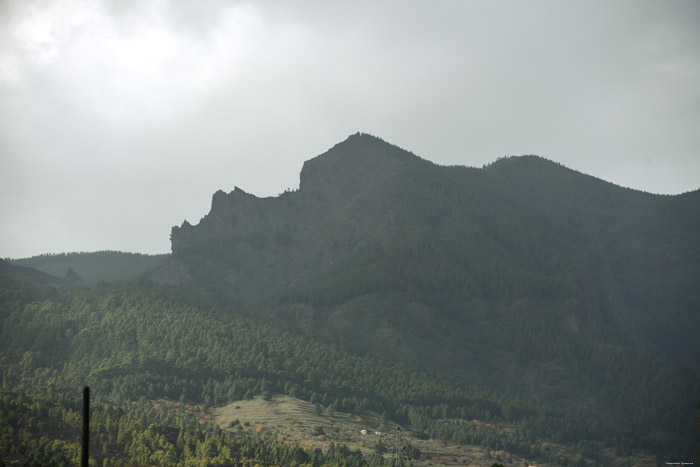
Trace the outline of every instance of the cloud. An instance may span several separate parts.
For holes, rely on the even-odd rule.
[[[696,2],[659,3],[642,1],[567,3],[553,1],[517,2],[358,2],[341,4],[311,0],[298,2],[160,1],[0,1],[0,207],[4,221],[0,239],[11,255],[78,249],[111,248],[144,251],[167,251],[169,228],[185,219],[195,223],[208,209],[212,192],[237,186],[263,197],[297,185],[301,163],[357,131],[370,132],[438,163],[481,166],[502,155],[535,153],[619,184],[656,192],[675,193],[697,188],[700,177],[700,102],[697,84],[700,80],[700,8]],[[53,232],[31,238],[25,230]]]

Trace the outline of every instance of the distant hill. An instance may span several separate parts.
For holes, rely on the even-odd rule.
[[[42,285],[71,285],[73,284],[71,280],[54,276],[30,267],[19,266],[13,265],[4,260],[0,259],[0,276],[9,276]]]
[[[9,263],[18,266],[31,267],[57,277],[67,278],[75,282],[82,282],[88,285],[96,284],[101,281],[119,281],[132,280],[157,267],[163,262],[168,255],[148,255],[136,253],[129,253],[114,251],[100,251],[98,252],[83,252],[52,254],[45,254],[23,259],[8,259]]]

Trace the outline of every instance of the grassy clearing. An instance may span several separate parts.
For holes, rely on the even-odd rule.
[[[380,428],[376,420],[366,420],[362,417],[316,409],[313,404],[286,396],[278,396],[269,401],[257,397],[251,400],[240,401],[212,410],[212,418],[221,428],[237,431],[250,431],[265,432],[270,436],[274,436],[280,441],[303,446],[325,448],[333,442],[345,444],[352,448],[358,448],[367,453],[372,452],[378,440],[382,439],[386,442],[389,435],[383,431],[381,437],[374,434]],[[363,435],[361,430],[366,430],[369,434]]]
[[[306,449],[320,448],[324,449],[332,443],[344,444],[351,449],[359,449],[366,454],[374,452],[378,444],[382,442],[386,449],[385,457],[393,458],[396,442],[396,424],[392,422],[382,423],[379,415],[374,413],[356,414],[333,412],[315,406],[308,402],[286,396],[276,396],[268,401],[259,397],[249,400],[238,401],[226,406],[210,409],[211,420],[223,429],[244,434],[259,433],[263,435],[291,445],[298,445]],[[495,459],[487,460],[486,450],[477,446],[468,446],[446,445],[430,439],[418,439],[402,429],[402,444],[410,444],[422,451],[421,458],[412,463],[418,466],[441,465],[454,465],[491,466]],[[536,465],[513,455],[513,465]]]
[[[396,434],[396,423],[389,421],[383,424],[378,414],[369,412],[361,415],[328,411],[305,401],[285,396],[276,396],[268,401],[258,397],[251,400],[238,401],[223,407],[207,409],[200,405],[189,405],[167,400],[153,401],[155,410],[167,409],[192,413],[200,423],[214,423],[223,429],[241,435],[260,435],[291,445],[297,445],[305,449],[326,448],[333,443],[343,444],[352,449],[359,449],[366,454],[374,452],[380,441],[386,448],[385,457],[392,458],[395,450]],[[422,451],[421,458],[412,462],[416,466],[464,465],[479,467],[490,467],[495,461],[508,466],[526,466],[543,467],[556,465],[526,459],[505,451],[496,451],[477,446],[448,445],[433,439],[418,439],[406,430],[402,430],[402,445],[410,444]],[[642,467],[652,467],[658,464],[653,457],[637,453],[629,458],[615,456],[613,448],[602,449],[600,461],[604,465],[618,466],[635,465]],[[576,461],[576,456],[555,443],[546,442],[542,444]],[[502,427],[502,431],[508,431],[509,427]],[[594,464],[588,459],[588,466]]]

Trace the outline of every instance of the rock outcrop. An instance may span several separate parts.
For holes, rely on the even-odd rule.
[[[380,237],[393,226],[385,208],[393,194],[392,188],[398,177],[413,166],[431,163],[373,136],[357,133],[324,153],[304,163],[301,173],[299,189],[268,198],[259,198],[236,187],[230,194],[219,190],[213,195],[211,211],[194,226],[186,221],[179,227],[173,227],[171,235],[172,257],[152,275],[156,282],[197,286],[213,285],[246,301],[253,300],[272,290],[287,287],[319,275],[367,242]]]

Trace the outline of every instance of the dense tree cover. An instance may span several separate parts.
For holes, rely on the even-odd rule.
[[[347,259],[333,270],[333,283],[315,277],[297,291],[309,290],[312,300],[328,304],[338,303],[364,292],[398,290],[449,303],[474,298],[503,300],[522,297],[555,298],[590,298],[592,307],[599,308],[598,298],[606,292],[619,292],[610,280],[622,281],[628,300],[635,296],[645,301],[645,294],[675,292],[675,303],[659,303],[662,297],[654,297],[653,304],[662,308],[698,305],[700,282],[697,265],[700,258],[696,245],[700,229],[700,215],[688,212],[691,205],[697,206],[697,194],[691,193],[678,197],[660,197],[628,190],[576,173],[548,161],[532,156],[509,159],[485,170],[420,164],[405,173],[387,196],[386,211],[378,214],[392,218],[393,230],[378,238],[366,237]],[[364,222],[380,222],[369,214],[366,219],[356,219],[358,233],[365,230]],[[641,274],[646,282],[659,283],[659,287],[640,288]],[[358,284],[359,277],[367,277],[362,285]]]
[[[586,341],[565,336],[532,348],[531,352],[563,352],[565,361],[580,361],[580,373],[605,371],[599,381],[608,385],[609,408],[619,404],[621,409],[607,416],[587,407],[565,407],[532,398],[493,392],[475,385],[459,384],[439,374],[391,358],[349,350],[267,325],[240,314],[240,307],[217,294],[191,294],[175,288],[156,287],[148,283],[115,286],[101,283],[90,290],[38,288],[7,278],[0,278],[0,318],[2,325],[0,339],[3,385],[12,387],[16,380],[28,386],[52,390],[90,385],[99,402],[114,404],[123,410],[138,401],[165,397],[186,402],[220,405],[256,395],[287,394],[341,411],[356,412],[371,410],[443,441],[503,448],[545,458],[550,455],[535,448],[537,439],[557,440],[589,455],[605,443],[624,451],[634,449],[650,449],[659,454],[691,452],[695,435],[686,426],[689,418],[679,400],[692,400],[698,396],[697,379],[658,358],[615,347],[586,346]],[[486,428],[473,420],[511,424],[509,433]],[[505,346],[519,337],[506,334],[497,341]],[[539,323],[531,323],[529,329],[536,334]],[[526,338],[529,323],[521,322]],[[165,435],[161,428],[150,431]],[[664,381],[660,390],[658,377]]]
[[[689,444],[694,403],[700,398],[696,368],[700,358],[697,331],[700,327],[700,249],[700,191],[676,197],[661,197],[625,189],[575,172],[535,156],[505,159],[483,170],[423,164],[403,173],[383,214],[394,221],[397,233],[364,240],[354,253],[322,275],[277,292],[262,300],[292,325],[301,313],[304,327],[375,350],[381,349],[441,369],[463,384],[477,381],[491,388],[565,408],[576,407],[591,416],[631,430],[630,437],[652,447],[668,432],[681,433]],[[564,440],[587,436],[578,429],[557,429]],[[290,313],[303,307],[310,312]],[[686,366],[669,361],[669,356]]]
[[[514,395],[529,397],[563,407],[579,407],[589,416],[635,431],[631,438],[645,438],[650,447],[658,444],[652,432],[683,432],[687,443],[691,432],[693,405],[700,397],[697,375],[691,370],[648,351],[638,344],[627,326],[640,326],[615,315],[613,311],[576,298],[567,298],[565,291],[578,285],[567,282],[565,275],[535,276],[525,274],[507,262],[478,267],[479,274],[469,274],[472,263],[465,258],[463,270],[458,269],[462,257],[469,258],[458,240],[440,239],[441,248],[434,248],[431,243],[415,241],[415,247],[407,248],[405,244],[413,241],[409,233],[393,245],[368,247],[366,255],[358,255],[309,287],[300,287],[278,295],[268,303],[281,309],[280,316],[290,316],[290,304],[305,303],[316,312],[315,324],[332,334],[374,349],[403,347],[397,341],[412,343],[402,354],[448,372],[464,384],[475,380]],[[567,441],[589,438],[590,434],[577,428],[552,429],[560,423],[541,422]],[[607,301],[606,290],[590,301]],[[379,260],[387,251],[396,253]]]
[[[273,441],[265,437],[236,437],[211,424],[199,425],[191,414],[155,412],[150,403],[143,401],[125,405],[126,410],[105,402],[96,404],[91,410],[90,423],[90,465],[105,466],[131,464],[170,466],[174,465],[195,466],[215,465],[252,466],[257,465],[314,466],[381,467],[390,462],[379,456],[364,457],[359,451],[352,451],[343,446],[332,445],[324,453],[319,449],[309,451]],[[22,461],[31,465],[78,465],[80,461],[81,402],[76,394],[56,393],[50,390],[38,391],[36,377],[29,386],[26,382],[10,386],[5,383],[0,391],[0,456],[7,461]]]
[[[638,444],[654,448],[679,442],[689,447],[694,402],[700,397],[696,370],[700,364],[700,314],[700,191],[676,196],[659,196],[621,188],[535,156],[505,158],[483,169],[436,166],[369,135],[357,135],[304,165],[299,190],[277,198],[261,199],[239,193],[215,196],[211,212],[196,226],[189,226],[173,236],[174,261],[192,277],[194,285],[220,287],[225,293],[264,305],[277,320],[301,332],[350,345],[361,355],[369,351],[409,361],[439,371],[456,387],[471,387],[476,383],[506,397],[526,400],[613,425]],[[565,440],[588,434],[569,419],[565,424],[544,422],[537,424]],[[283,226],[288,235],[283,243],[273,239]],[[593,433],[603,433],[597,423]]]
[[[203,225],[192,248],[206,249],[206,253],[181,258],[195,275],[206,274],[206,283],[214,283],[231,293],[225,279],[228,271],[252,262],[268,265],[255,273],[271,280],[261,297],[268,306],[304,303],[317,307],[337,308],[358,297],[379,293],[395,293],[432,307],[440,313],[469,301],[553,300],[550,307],[574,313],[581,325],[637,348],[648,348],[697,369],[700,359],[700,345],[694,334],[700,326],[700,267],[700,191],[671,197],[647,194],[617,187],[535,156],[504,159],[484,169],[438,166],[419,160],[385,175],[385,183],[354,203],[355,192],[347,191],[343,217],[328,224],[313,223],[314,215],[330,219],[332,215],[313,206],[294,212],[299,221],[297,240],[291,247],[317,271],[315,275],[292,269],[279,249],[263,248],[249,255],[226,245]],[[272,222],[279,216],[271,201],[257,208]],[[401,151],[380,141],[388,155]],[[307,236],[314,236],[313,245],[303,243]],[[251,235],[265,235],[250,225]],[[212,266],[208,261],[221,258],[223,262]],[[216,219],[220,213],[213,210],[209,217]],[[279,272],[289,269],[288,278]],[[363,178],[354,182],[363,187]],[[303,192],[294,195],[303,200]]]

